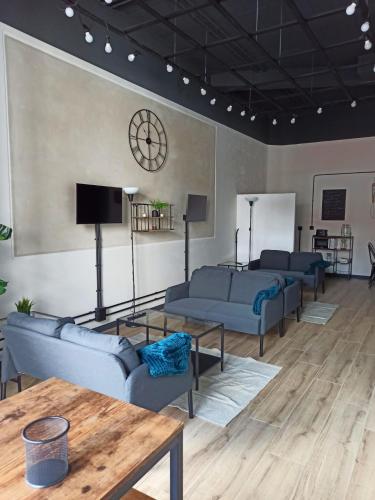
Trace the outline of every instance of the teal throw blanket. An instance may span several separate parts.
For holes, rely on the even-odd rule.
[[[267,289],[259,291],[256,296],[253,305],[253,313],[257,315],[261,315],[262,304],[264,300],[275,298],[279,293],[280,291],[280,285],[278,284]]]
[[[315,274],[315,270],[316,268],[320,268],[325,269],[331,266],[331,263],[327,261],[323,260],[318,260],[312,263],[311,263],[309,268],[304,274],[306,275]]]
[[[182,374],[188,371],[190,361],[191,339],[190,335],[183,333],[174,333],[168,337],[152,344],[145,346],[137,351],[140,357],[142,362],[148,365],[150,376],[155,377]]]

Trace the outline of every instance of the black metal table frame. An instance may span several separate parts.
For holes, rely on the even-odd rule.
[[[220,363],[221,371],[224,371],[224,324],[218,322],[214,326],[198,335],[190,332],[185,332],[195,340],[195,354],[194,358],[195,386],[196,390],[199,390],[199,370],[200,366],[199,359],[199,339],[217,329],[220,329]],[[150,328],[163,332],[164,338],[167,333],[177,333],[177,330],[167,328],[167,317],[164,317],[164,323],[163,327],[151,325],[147,325],[137,322],[137,318],[130,317],[117,318],[116,323],[116,334],[119,335],[120,324],[123,323],[133,326],[142,327],[146,328],[146,341],[149,345],[149,332]],[[196,321],[200,321],[197,318]]]

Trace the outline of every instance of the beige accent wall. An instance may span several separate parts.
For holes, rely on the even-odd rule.
[[[176,230],[170,233],[142,235],[137,236],[137,244],[183,239],[182,215],[185,207],[187,193],[207,194],[209,199],[208,222],[192,224],[191,237],[209,237],[214,235],[215,191],[215,128],[210,125],[61,60],[14,39],[6,38],[6,52],[13,215],[15,256],[90,248],[94,246],[93,226],[78,226],[75,222],[75,182],[116,186],[139,185],[144,199],[159,198],[175,204]],[[162,122],[167,133],[169,154],[163,168],[155,173],[146,172],[136,162],[129,147],[128,134],[129,121],[134,113],[143,107],[154,111]],[[103,232],[103,246],[116,246],[129,244],[128,214],[124,214],[125,224],[105,226]]]

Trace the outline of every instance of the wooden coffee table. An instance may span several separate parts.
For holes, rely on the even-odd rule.
[[[182,500],[182,447],[183,423],[178,421],[57,379],[53,378],[0,402],[0,498],[9,499],[33,499],[44,500],[85,498],[89,499],[120,498],[125,493],[166,454],[170,452],[170,498],[174,500]],[[25,469],[24,445],[21,436],[22,429],[32,420],[48,415],[61,415],[68,419],[71,425],[68,436],[70,472],[61,484],[43,489],[34,489],[27,485],[24,479]]]

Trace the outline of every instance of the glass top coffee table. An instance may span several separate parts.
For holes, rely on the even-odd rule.
[[[119,328],[122,323],[132,327],[144,327],[146,331],[146,342],[150,343],[149,332],[150,328],[163,332],[164,336],[170,333],[183,332],[189,334],[195,343],[195,352],[191,351],[197,390],[199,389],[199,375],[207,370],[211,367],[220,362],[222,372],[224,367],[224,327],[223,323],[205,320],[201,320],[185,316],[168,313],[161,310],[153,309],[148,309],[130,315],[121,317],[117,319],[117,335],[119,335]],[[213,356],[199,351],[199,342],[201,338],[214,330],[218,330],[220,334],[220,357]]]

